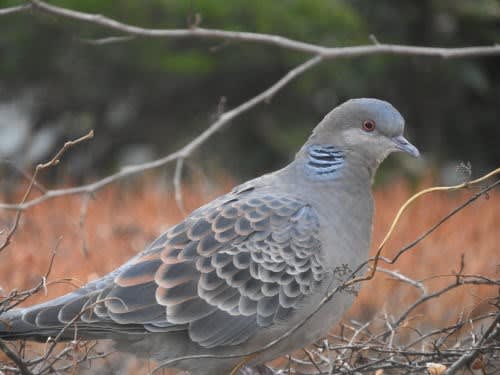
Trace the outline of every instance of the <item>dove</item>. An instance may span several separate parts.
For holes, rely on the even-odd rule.
[[[369,252],[374,208],[372,184],[377,168],[390,153],[400,150],[417,158],[419,151],[403,135],[405,122],[401,114],[388,102],[371,98],[350,99],[329,112],[318,125],[290,163],[281,169],[246,182],[190,213],[185,219],[162,234],[143,251],[112,272],[64,296],[30,307],[11,310],[0,316],[0,338],[7,340],[28,339],[42,341],[60,334],[61,340],[112,339],[118,350],[153,359],[161,366],[180,368],[194,375],[228,374],[239,365],[255,366],[300,348],[327,334],[332,326],[340,320],[355,298],[352,290],[340,288],[349,278],[360,276]],[[325,301],[325,296],[336,288],[338,292]]]

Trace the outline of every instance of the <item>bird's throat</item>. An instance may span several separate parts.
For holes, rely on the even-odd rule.
[[[329,180],[337,178],[345,163],[345,153],[331,145],[317,144],[313,144],[308,147],[306,151],[307,153],[307,161],[305,165],[306,173],[307,176],[312,179],[325,180]]]

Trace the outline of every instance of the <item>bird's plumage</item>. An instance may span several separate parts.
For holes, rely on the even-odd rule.
[[[38,339],[56,335],[66,326],[63,338],[73,339],[75,330],[81,338],[112,338],[127,350],[150,355],[161,361],[198,353],[216,353],[229,354],[249,352],[278,337],[314,311],[329,288],[342,282],[336,270],[343,267],[352,270],[365,260],[368,251],[373,209],[370,187],[377,166],[389,153],[402,148],[394,139],[402,137],[404,119],[389,103],[374,99],[359,99],[349,101],[333,110],[316,128],[293,162],[281,170],[248,182],[191,213],[186,219],[157,238],[149,247],[113,272],[65,296],[31,308],[12,310],[0,317],[0,338],[9,339],[31,338]],[[325,306],[286,342],[279,344],[259,360],[268,359],[304,345],[328,330],[330,324],[336,322],[353,298],[345,292]],[[221,373],[242,359],[215,360],[206,365],[195,359],[178,364],[194,373]],[[362,129],[363,121],[369,120],[377,124],[376,131],[368,133]],[[415,153],[408,143],[406,152]]]

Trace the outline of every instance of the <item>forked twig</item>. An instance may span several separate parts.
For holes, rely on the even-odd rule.
[[[390,227],[383,240],[382,240],[374,257],[369,260],[373,262],[368,275],[350,280],[346,286],[359,282],[370,280],[373,278],[377,270],[378,263],[381,257],[381,254],[386,244],[392,235],[402,215],[418,198],[430,193],[438,191],[453,191],[469,187],[469,186],[477,184],[494,176],[500,174],[500,168],[498,168],[477,179],[452,186],[442,186],[427,188],[415,194],[411,197],[401,206],[392,222]],[[461,205],[456,208],[448,215],[444,219],[440,221],[422,236],[399,252],[397,254],[392,261],[387,262],[391,264],[395,263],[401,254],[413,246],[427,235],[429,234],[450,217],[495,187],[500,184],[500,179],[494,183],[483,189]]]
[[[41,163],[36,166],[35,170],[28,186],[19,204],[21,206],[26,202],[34,187],[39,172],[43,170],[54,166],[59,164],[61,158],[68,149],[80,143],[92,138],[94,134],[92,129],[85,135],[81,137],[71,141],[67,141],[59,151],[50,160],[45,163]],[[23,209],[17,210],[13,225],[8,232],[4,241],[0,246],[0,253],[10,244],[12,238],[18,227],[21,217]]]

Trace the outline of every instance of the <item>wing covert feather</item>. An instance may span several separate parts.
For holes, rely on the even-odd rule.
[[[238,344],[248,339],[261,327],[268,327],[293,314],[302,299],[312,293],[323,277],[318,219],[313,209],[305,203],[286,194],[268,193],[246,185],[194,211],[189,217],[160,236],[143,252],[112,273],[57,301],[55,305],[47,305],[28,312],[22,317],[25,322],[43,327],[63,326],[78,316],[77,325],[80,331],[87,329],[93,332],[113,331],[129,333],[187,330],[192,340],[205,347]]]
[[[191,339],[206,347],[237,344],[248,339],[260,327],[268,326],[293,313],[301,299],[312,292],[322,279],[321,248],[318,235],[319,223],[314,210],[303,202],[288,196],[249,191],[245,194],[231,196],[228,200],[203,207],[186,220],[181,229],[168,233],[164,248],[161,252],[162,263],[155,274],[155,281],[158,286],[156,297],[158,303],[166,307],[166,321],[176,324],[187,324]]]

